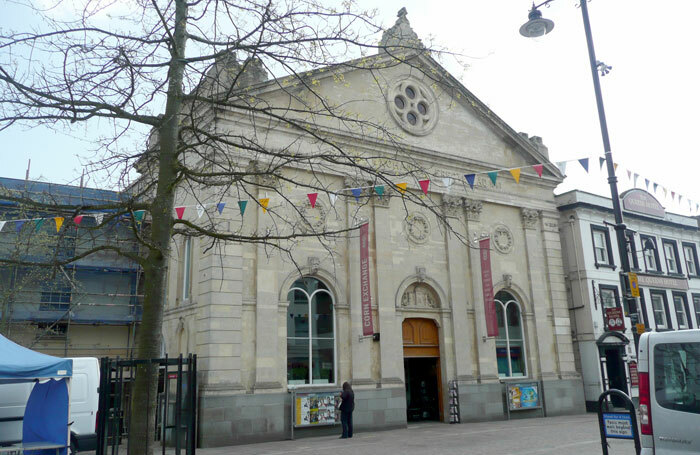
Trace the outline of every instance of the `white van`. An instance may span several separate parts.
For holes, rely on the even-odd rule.
[[[73,451],[94,450],[96,445],[96,437],[95,430],[97,409],[98,411],[99,363],[97,358],[73,358],[73,374],[70,385],[69,421],[71,423],[71,447]],[[0,384],[0,445],[22,441],[22,418],[24,414],[24,410],[33,386],[33,382],[11,384]]]
[[[639,405],[642,455],[667,455],[696,454],[700,453],[700,387],[700,330],[682,330],[669,332],[649,332],[641,335],[639,347]]]

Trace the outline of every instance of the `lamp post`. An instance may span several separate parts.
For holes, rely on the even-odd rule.
[[[633,325],[639,322],[639,315],[635,299],[631,294],[628,277],[630,272],[630,265],[627,247],[626,226],[623,219],[610,143],[598,71],[606,75],[610,68],[604,64],[596,60],[587,6],[587,0],[580,0],[579,2],[582,13],[592,76],[604,149],[615,220],[614,226],[620,259],[621,266],[620,279],[623,298],[626,302],[630,313],[630,319]],[[529,13],[529,21],[520,27],[520,34],[526,37],[537,37],[550,33],[554,26],[553,21],[543,18],[539,8],[554,0],[547,0],[538,5],[533,4],[532,8]],[[632,328],[637,353],[639,337],[635,326]]]

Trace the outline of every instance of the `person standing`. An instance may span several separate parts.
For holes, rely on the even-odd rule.
[[[341,412],[341,416],[342,434],[341,439],[346,438],[352,438],[353,432],[352,413],[354,409],[354,393],[349,383],[345,381],[342,386],[341,401],[339,408]]]

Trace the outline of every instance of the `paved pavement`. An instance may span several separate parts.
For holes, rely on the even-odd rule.
[[[288,454],[311,455],[348,455],[352,454],[373,455],[405,455],[449,454],[480,455],[538,455],[560,454],[573,455],[600,455],[602,452],[596,413],[583,415],[450,425],[438,423],[411,424],[405,429],[386,431],[357,433],[352,439],[341,440],[330,436],[299,439],[294,441],[284,441],[197,450],[197,455],[277,455]],[[632,441],[614,440],[610,442],[610,455],[634,454],[634,445]]]

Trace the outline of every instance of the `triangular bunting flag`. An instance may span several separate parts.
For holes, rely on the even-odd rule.
[[[675,200],[675,191],[671,191],[671,195],[672,201]]]
[[[579,159],[578,161],[585,170],[587,173],[588,171],[588,167],[589,159],[587,158],[583,158],[585,159]]]
[[[25,224],[26,220],[18,220],[20,221],[16,221],[16,231],[18,234],[21,230],[23,225]]]
[[[80,225],[82,221],[83,217],[83,215],[79,215],[73,218],[73,223],[76,225]]]
[[[605,163],[606,159],[603,157],[599,157],[600,168],[602,171],[603,166]]]
[[[632,177],[631,176],[631,170],[627,170],[628,181],[629,179],[630,181]]]
[[[614,170],[617,171],[618,165],[618,163],[613,163]]]
[[[218,202],[216,208],[220,215],[221,215],[225,207],[226,203],[224,202],[220,202],[219,204]]]
[[[197,204],[196,208],[197,212],[197,215],[198,219],[201,218],[205,210],[205,207],[201,204]]]
[[[517,184],[519,181],[521,170],[519,169],[511,169],[510,172]]]
[[[178,219],[182,219],[184,215],[186,208],[187,207],[184,206],[180,207],[175,207],[176,214]]]
[[[658,187],[658,183],[653,183],[653,190],[655,194],[656,192]]]
[[[356,202],[359,202],[359,198],[362,192],[362,189],[360,188],[355,188],[351,189],[351,192],[355,198]]]
[[[557,162],[556,164],[558,168],[563,175],[567,175],[566,174],[567,161],[560,161],[562,162]]]
[[[465,177],[471,189],[474,189],[475,178],[475,174],[465,174]]]
[[[59,232],[62,225],[64,221],[64,217],[55,217],[54,219],[56,226],[56,232]]]
[[[647,191],[648,191],[650,182],[649,179],[645,178],[645,186]]]
[[[428,193],[429,186],[430,182],[430,180],[426,179],[424,180],[419,180],[418,182],[424,194],[427,195]]]
[[[310,202],[312,208],[315,208],[316,203],[317,199],[318,193],[308,193],[307,196]]]
[[[678,198],[679,205],[682,201],[683,196],[679,194],[679,200]]]
[[[532,166],[540,178],[542,177],[543,168],[543,164],[537,164]]]
[[[44,223],[44,218],[35,220],[35,231],[38,232],[40,231]]]
[[[93,217],[95,219],[96,225],[101,225],[103,221],[104,217],[104,213],[96,213],[98,214],[94,214]]]
[[[263,213],[265,213],[267,212],[267,208],[270,200],[269,198],[263,198],[259,200],[259,202],[262,207]]]
[[[240,200],[242,201],[238,201],[239,209],[242,217],[244,214],[248,201],[246,200]]]
[[[381,197],[383,197],[384,193],[384,186],[382,185],[378,185],[374,187],[374,190],[377,195]]]
[[[145,210],[136,210],[138,211],[134,211],[134,219],[137,225],[140,225],[143,220],[145,212]]]
[[[3,228],[6,223],[6,221],[0,221],[0,230],[1,232]]]
[[[664,187],[662,187],[662,188],[664,192],[664,198],[666,198],[668,194],[668,190]]]
[[[445,177],[442,179],[444,186],[446,187],[446,191],[449,195],[451,187],[454,179],[449,177]]]
[[[636,189],[637,179],[639,178],[639,174],[635,173],[634,174],[634,179],[633,184]]]
[[[329,193],[329,200],[332,206],[334,206],[337,199],[337,194],[333,193]]]
[[[496,171],[491,171],[493,172],[488,172],[488,175],[492,182],[495,187],[497,179],[498,175],[498,172]]]
[[[407,187],[407,183],[398,183],[396,185],[401,193],[401,194],[405,194]]]

